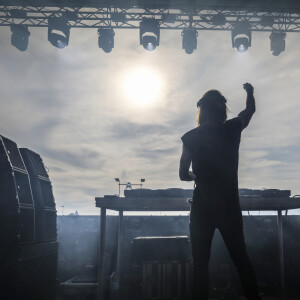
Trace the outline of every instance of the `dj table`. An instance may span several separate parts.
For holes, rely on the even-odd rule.
[[[105,244],[106,222],[106,209],[117,211],[119,212],[118,236],[117,255],[117,265],[116,274],[119,275],[120,271],[122,237],[123,217],[123,211],[139,211],[143,212],[160,211],[190,211],[190,204],[187,200],[187,198],[165,197],[148,198],[144,197],[128,197],[107,196],[103,197],[96,197],[96,207],[100,208],[101,223],[100,224],[100,236],[98,274],[98,300],[104,300],[104,258]],[[277,211],[278,233],[279,264],[280,266],[280,283],[281,293],[284,294],[284,267],[283,244],[282,217],[282,211],[286,211],[300,208],[300,198],[292,198],[288,197],[282,198],[240,196],[240,204],[242,211]]]

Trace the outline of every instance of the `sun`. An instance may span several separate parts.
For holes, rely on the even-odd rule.
[[[162,79],[159,73],[155,70],[149,67],[138,68],[134,69],[125,75],[124,82],[123,80],[124,86],[124,90],[126,98],[130,101],[139,106],[153,105],[159,98],[161,94],[162,90]]]

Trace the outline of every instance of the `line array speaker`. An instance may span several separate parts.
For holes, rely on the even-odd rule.
[[[53,242],[51,243],[46,243],[34,244],[10,247],[0,247],[0,286],[1,290],[0,297],[1,300],[55,300],[56,287],[57,283],[56,281],[58,254],[58,242]]]
[[[1,228],[0,235],[0,245],[9,244],[24,244],[33,243],[35,240],[35,211],[30,182],[30,179],[26,168],[16,143],[5,137],[0,135],[0,217],[0,224]]]
[[[49,242],[57,240],[56,225],[56,218],[55,199],[53,194],[52,185],[47,172],[46,168],[40,155],[26,148],[19,148],[26,167],[28,171],[30,179],[34,202],[35,202],[35,217],[36,242]]]

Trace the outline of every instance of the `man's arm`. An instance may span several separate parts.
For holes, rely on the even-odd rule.
[[[189,150],[183,145],[182,149],[182,153],[180,161],[179,174],[180,180],[185,181],[192,181],[197,177],[189,170],[191,163],[191,155]]]
[[[242,125],[243,129],[247,127],[256,109],[255,106],[254,89],[252,85],[248,83],[245,83],[244,86],[243,86],[247,94],[246,105],[246,109],[239,113],[238,118],[239,116],[242,121]]]

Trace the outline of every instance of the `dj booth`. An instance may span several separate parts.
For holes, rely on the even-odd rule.
[[[119,215],[118,230],[117,256],[116,269],[115,275],[118,281],[120,272],[121,258],[122,233],[123,229],[123,212],[130,211],[152,212],[153,211],[190,211],[190,204],[188,200],[191,196],[191,190],[174,189],[170,189],[169,193],[165,192],[168,190],[161,190],[159,195],[157,191],[145,190],[137,190],[127,191],[124,197],[113,196],[96,197],[96,207],[100,207],[100,217],[101,215],[100,230],[99,261],[98,268],[98,299],[104,300],[106,296],[104,292],[105,280],[104,256],[105,248],[106,222],[106,216],[107,210],[111,210],[118,211]],[[250,190],[240,190],[240,204],[242,211],[277,211],[278,239],[278,255],[280,275],[280,287],[282,295],[285,289],[284,270],[283,241],[282,220],[282,212],[300,208],[300,198],[294,197],[290,197],[288,191],[268,190],[262,191],[258,194]],[[172,197],[169,196],[171,193]]]

